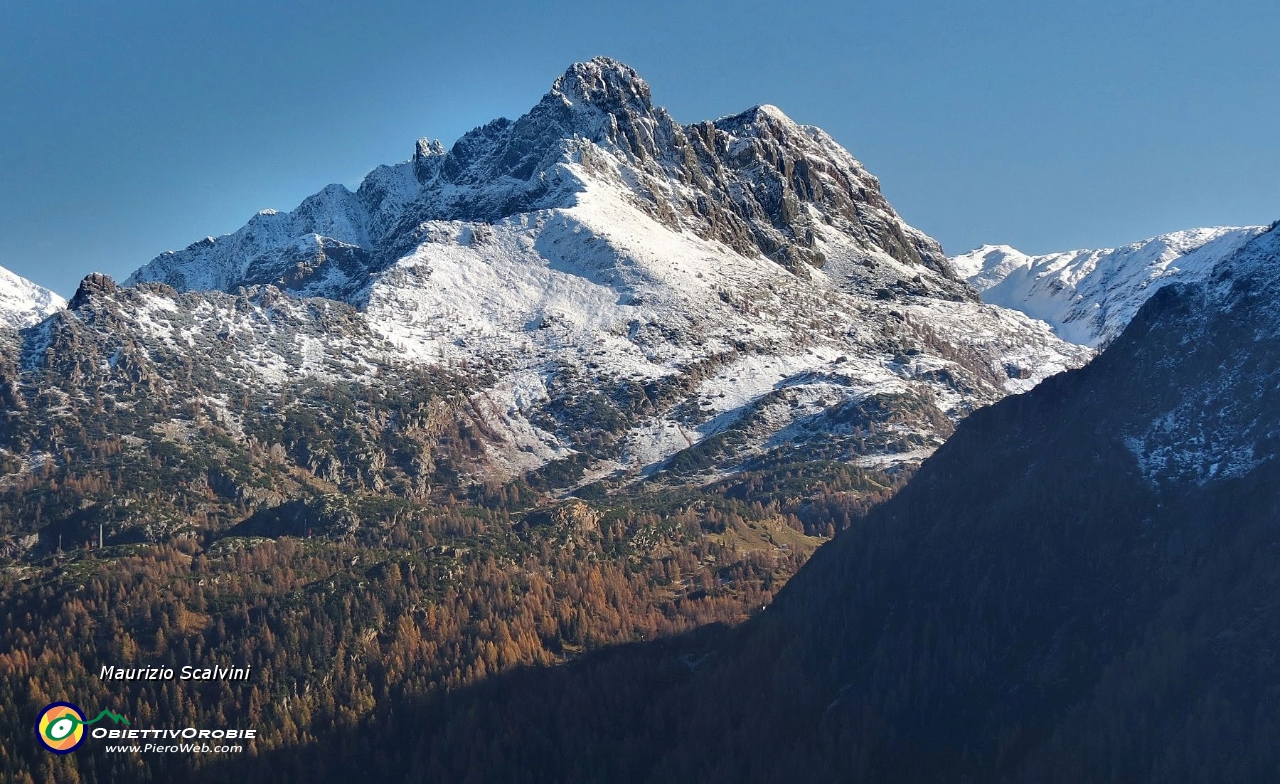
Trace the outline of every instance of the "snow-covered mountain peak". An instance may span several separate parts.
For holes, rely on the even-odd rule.
[[[587,62],[574,64],[555,81],[551,89],[528,114],[516,121],[515,137],[548,142],[581,138],[598,145],[628,161],[642,161],[663,157],[663,150],[670,148],[680,135],[680,127],[662,107],[653,104],[649,85],[629,66],[606,57],[597,57]]]
[[[769,104],[761,104],[740,112],[714,120],[714,125],[723,131],[730,132],[737,136],[767,136],[780,137],[818,130],[813,126],[803,126],[796,122],[776,106]]]
[[[418,140],[415,150],[415,159],[420,158],[426,158],[445,155],[447,151],[441,140],[425,137]]]
[[[918,460],[968,411],[1088,359],[1090,351],[1064,343],[1023,315],[979,304],[971,286],[956,278],[937,242],[906,223],[881,194],[878,181],[829,135],[764,104],[732,116],[681,126],[652,101],[648,86],[630,67],[599,58],[572,66],[527,114],[478,126],[448,147],[427,139],[416,142],[413,159],[371,171],[356,191],[330,185],[289,213],[259,214],[237,233],[157,258],[127,283],[161,282],[181,291],[217,289],[258,307],[253,291],[274,290],[344,302],[379,346],[362,354],[370,361],[461,368],[495,379],[476,402],[493,431],[509,439],[495,461],[523,471],[581,445],[576,433],[600,416],[610,423],[594,451],[627,468],[654,467],[678,451],[738,427],[745,454],[817,443],[841,459]],[[884,395],[888,409],[907,405],[911,413],[885,431],[868,407]],[[303,319],[288,326],[305,346],[316,340],[315,325]],[[304,366],[283,344],[269,367]],[[228,300],[210,296],[214,311]]]
[[[771,104],[761,104],[754,107],[754,111],[760,115],[767,117],[779,122],[784,122],[794,124],[790,117],[783,112],[779,107]]]
[[[952,267],[980,291],[985,302],[1016,309],[1049,324],[1059,336],[1071,342],[1092,347],[1103,345],[1118,335],[1148,297],[1171,282],[1189,283],[1203,280],[1218,263],[1226,259],[1263,231],[1263,227],[1210,227],[1173,232],[1116,248],[1081,250],[1032,256],[1005,245],[986,245],[951,259]]]
[[[832,271],[852,286],[875,287],[923,274],[933,280],[935,292],[950,299],[972,299],[972,291],[954,278],[936,241],[906,224],[881,195],[877,179],[821,129],[797,124],[770,104],[717,120],[681,126],[652,101],[648,85],[629,67],[604,57],[571,66],[531,110],[516,120],[498,119],[465,134],[447,150],[439,141],[420,139],[410,162],[375,168],[354,193],[340,185],[330,185],[288,213],[261,212],[237,233],[159,256],[126,282],[162,281],[180,290],[215,289],[230,292],[239,286],[270,284],[305,294],[348,300],[382,270],[414,253],[425,227],[436,221],[496,222],[514,215],[573,207],[587,190],[611,191],[663,226],[718,243],[740,255],[763,256],[802,277],[833,260]],[[878,268],[876,258],[888,258],[894,269]]]
[[[43,287],[0,266],[0,327],[8,327],[18,329],[34,325],[53,313],[63,309],[67,306],[66,300],[52,291]]]
[[[576,63],[569,67],[564,74],[556,79],[548,96],[558,97],[570,104],[587,104],[605,111],[614,111],[622,109],[644,114],[653,112],[650,87],[631,67],[607,57],[596,57],[589,61]]]
[[[1001,280],[1013,269],[1025,263],[1030,257],[1009,245],[999,244],[985,244],[967,253],[952,257],[950,261],[957,274],[973,283],[981,291],[990,287],[988,280],[993,284]]]

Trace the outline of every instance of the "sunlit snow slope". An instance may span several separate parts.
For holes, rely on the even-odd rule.
[[[0,325],[15,328],[23,328],[37,323],[49,315],[66,307],[66,300],[57,294],[13,273],[6,269],[0,267]]]
[[[1123,329],[1146,299],[1171,282],[1189,283],[1201,280],[1218,264],[1263,231],[1264,227],[1217,227],[1174,232],[1114,249],[1080,250],[1031,257],[1005,245],[987,245],[951,259],[954,268],[980,291],[984,301],[1024,312],[1031,317],[1048,323],[1060,337],[1073,343],[1093,347],[1107,343]]]

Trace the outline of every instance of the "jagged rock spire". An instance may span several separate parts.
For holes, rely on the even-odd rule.
[[[572,103],[583,103],[592,105],[606,112],[613,113],[619,110],[647,114],[653,113],[650,88],[634,69],[620,62],[607,57],[596,57],[589,61],[572,64],[554,83],[550,95],[562,97]]]
[[[71,309],[75,309],[88,303],[92,296],[100,294],[111,294],[116,292],[118,287],[114,280],[107,274],[94,272],[88,275],[81,282],[69,305]]]

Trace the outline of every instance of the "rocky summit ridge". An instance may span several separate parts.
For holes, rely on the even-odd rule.
[[[199,456],[212,450],[247,450],[240,472],[219,467],[215,484],[254,510],[308,492],[424,493],[441,483],[527,478],[541,486],[571,490],[595,481],[626,482],[638,476],[717,477],[768,461],[829,460],[880,471],[915,464],[940,444],[964,415],[1092,356],[1020,313],[981,303],[971,286],[956,276],[937,242],[903,221],[880,193],[878,181],[830,136],[767,105],[713,121],[682,125],[653,103],[648,85],[626,65],[601,57],[572,66],[525,116],[477,127],[451,146],[422,140],[409,161],[374,169],[355,191],[331,184],[289,212],[261,211],[237,232],[156,257],[119,286],[102,277],[87,278],[68,309],[1,346],[0,385],[33,424],[11,426],[0,442],[11,484],[64,460],[72,422],[114,411],[122,448]],[[274,485],[259,476],[263,453],[294,478]],[[37,428],[42,416],[67,427]],[[302,430],[286,425],[305,413]]]
[[[439,141],[419,140],[412,160],[373,170],[354,193],[339,184],[330,185],[290,212],[262,211],[237,233],[196,243],[181,251],[164,253],[136,272],[127,282],[162,281],[181,290],[230,289],[243,285],[270,283],[299,293],[343,298],[414,247],[425,224],[434,221],[496,222],[517,214],[573,207],[593,182],[605,182],[623,192],[633,206],[672,229],[719,242],[741,253],[765,255],[794,271],[823,266],[825,257],[818,245],[837,238],[853,240],[863,251],[883,253],[903,264],[924,266],[953,281],[938,243],[904,223],[880,193],[878,181],[821,129],[797,125],[774,106],[760,106],[734,116],[683,126],[651,101],[649,86],[631,68],[604,57],[570,67],[531,111],[514,121],[501,118],[469,132],[447,150]],[[963,287],[948,286],[949,295],[971,296]]]

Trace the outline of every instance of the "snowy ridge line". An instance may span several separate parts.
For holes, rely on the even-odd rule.
[[[1206,279],[1214,267],[1264,231],[1264,227],[1215,227],[1174,232],[1113,249],[1081,250],[1035,256],[1028,255],[1006,245],[988,245],[949,259],[956,271],[979,290],[984,301],[1018,310],[1049,324],[1059,336],[1070,342],[1096,348],[1115,338],[1150,295],[1172,282],[1191,283]]]
[[[49,316],[67,307],[67,301],[57,294],[0,266],[0,326],[18,329],[34,326]]]

